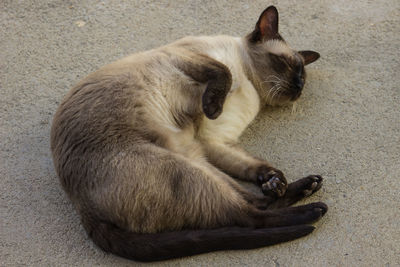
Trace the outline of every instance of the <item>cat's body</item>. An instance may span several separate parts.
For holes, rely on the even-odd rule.
[[[95,242],[104,249],[125,257],[141,260],[158,260],[224,249],[241,249],[258,247],[290,240],[308,234],[314,227],[306,225],[319,218],[327,211],[324,203],[314,203],[296,208],[268,209],[285,207],[318,190],[322,180],[319,176],[310,176],[288,185],[282,173],[263,160],[254,158],[239,149],[236,144],[242,132],[254,118],[263,104],[275,104],[297,99],[304,84],[303,65],[316,60],[317,56],[311,52],[298,53],[288,47],[277,32],[277,11],[271,6],[263,12],[254,32],[244,39],[226,36],[206,37],[188,37],[163,47],[132,55],[102,68],[81,81],[65,98],[55,116],[52,127],[51,144],[55,166],[62,184],[81,216],[84,227]],[[232,177],[261,184],[265,197],[258,197],[242,188]],[[288,70],[282,68],[284,62],[279,57],[289,57]],[[262,61],[262,57],[266,50],[269,58]],[[297,89],[288,85],[294,80]],[[262,69],[272,63],[275,67]]]

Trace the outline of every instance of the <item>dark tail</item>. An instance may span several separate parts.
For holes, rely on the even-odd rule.
[[[126,231],[106,222],[98,222],[93,224],[93,220],[91,225],[84,224],[87,230],[89,235],[97,245],[105,251],[115,254],[122,257],[139,261],[158,261],[204,253],[213,251],[224,250],[252,249],[275,244],[295,239],[306,235],[312,232],[315,228],[309,225],[301,225],[284,227],[257,229],[251,228],[231,227],[215,229],[193,230],[152,234],[138,234]]]

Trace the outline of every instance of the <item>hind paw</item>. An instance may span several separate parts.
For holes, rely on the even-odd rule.
[[[311,175],[301,179],[304,182],[301,189],[304,196],[305,197],[312,195],[312,194],[320,189],[322,185],[323,178],[319,175]]]

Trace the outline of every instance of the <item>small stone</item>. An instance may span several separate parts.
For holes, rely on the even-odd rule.
[[[76,21],[75,23],[78,27],[82,27],[87,23],[85,21],[79,20],[80,21]]]

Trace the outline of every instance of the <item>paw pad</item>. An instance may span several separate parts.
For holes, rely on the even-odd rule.
[[[269,168],[264,168],[259,171],[259,173],[257,177],[257,182],[261,187],[262,191],[265,195],[269,195],[277,197],[281,197],[286,193],[287,185],[286,179],[281,171]]]

